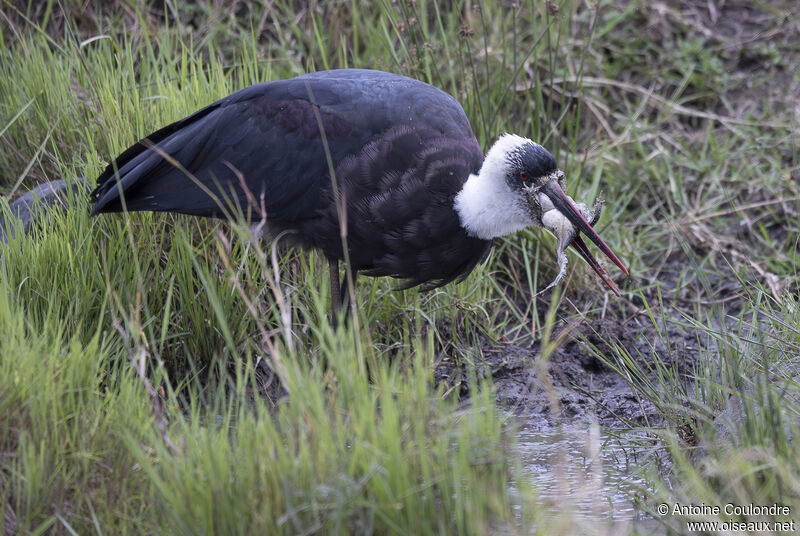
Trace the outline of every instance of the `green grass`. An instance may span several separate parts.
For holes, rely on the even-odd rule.
[[[115,533],[254,533],[345,532],[484,533],[491,528],[515,524],[507,491],[513,443],[494,404],[491,387],[480,390],[469,406],[457,409],[454,398],[445,398],[430,378],[432,339],[408,341],[394,361],[378,360],[370,348],[362,355],[352,335],[320,326],[307,332],[303,351],[290,351],[280,342],[265,358],[280,377],[288,396],[270,405],[260,398],[263,376],[258,376],[255,355],[241,355],[216,388],[174,384],[144,338],[136,340],[147,328],[126,321],[117,338],[96,329],[82,342],[87,330],[72,330],[52,317],[40,331],[28,324],[24,309],[13,306],[4,292],[0,297],[4,383],[0,403],[3,452],[12,453],[4,464],[4,496],[10,493],[21,533],[46,530]],[[125,349],[107,340],[121,338]],[[150,380],[140,381],[139,370]]]
[[[653,466],[643,468],[653,486],[642,506],[664,525],[681,534],[687,530],[686,521],[764,521],[797,524],[795,512],[800,508],[800,457],[794,444],[800,432],[800,377],[797,373],[798,323],[796,298],[786,296],[779,304],[760,288],[751,288],[752,300],[739,315],[688,321],[707,340],[690,378],[677,378],[664,363],[672,356],[657,356],[658,374],[649,373],[619,347],[609,365],[634,377],[642,395],[654,402],[666,420],[665,425],[648,427],[662,450],[650,460],[652,465],[666,453],[671,466],[667,473]],[[653,508],[659,503],[690,505],[782,505],[789,508],[790,515],[727,514],[724,510],[716,515],[657,515]]]
[[[588,334],[605,318],[642,325],[642,340],[623,338],[594,351],[601,362],[622,374],[660,418],[646,423],[627,422],[646,485],[639,508],[677,533],[686,533],[685,519],[654,514],[660,502],[785,504],[800,512],[800,459],[794,446],[800,413],[798,284],[800,213],[796,116],[786,104],[800,80],[793,72],[800,49],[790,37],[792,4],[757,7],[773,37],[740,42],[708,23],[708,14],[690,0],[662,13],[645,1],[600,1],[595,9],[580,3],[443,5],[431,1],[313,4],[242,2],[237,9],[212,1],[150,7],[131,0],[103,6],[69,0],[38,3],[4,1],[0,34],[0,191],[11,196],[42,181],[97,176],[107,162],[136,139],[246,85],[329,67],[370,67],[411,75],[443,88],[462,102],[482,146],[488,147],[500,131],[518,132],[546,144],[568,173],[570,196],[589,201],[602,192],[608,203],[597,230],[628,264],[633,278],[620,282],[625,299],[608,301],[588,268],[576,260],[556,301],[532,296],[553,276],[554,240],[536,229],[497,243],[491,257],[463,282],[429,293],[393,291],[391,280],[359,280],[354,321],[335,332],[327,316],[328,283],[323,258],[276,247],[277,271],[272,264],[273,244],[253,241],[245,228],[169,215],[137,214],[89,218],[86,199],[72,195],[66,213],[57,213],[0,249],[0,500],[22,534],[213,533],[605,533],[607,526],[546,509],[526,482],[515,445],[513,420],[496,407],[492,384],[481,376],[482,347],[542,343],[541,372],[561,338],[556,328],[571,325]],[[450,384],[434,385],[431,369],[445,356],[464,364]],[[747,13],[732,10],[719,20],[747,23]],[[693,361],[687,370],[685,340],[693,340]],[[461,384],[471,397],[458,401]],[[719,415],[735,417],[724,427]]]

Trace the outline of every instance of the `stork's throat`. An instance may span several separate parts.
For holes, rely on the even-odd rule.
[[[534,214],[542,211],[531,204],[528,190],[521,181],[535,180],[537,184],[556,167],[554,158],[543,148],[528,138],[506,134],[500,137],[489,150],[478,174],[471,174],[455,198],[454,207],[458,214],[463,228],[472,236],[486,240],[511,234],[532,225],[541,225],[541,218]],[[551,178],[556,178],[560,172],[555,171]]]
[[[461,190],[455,197],[454,208],[458,214],[462,226],[470,236],[487,240],[511,234],[533,224],[527,201],[520,191],[515,191],[510,188],[502,176],[498,177],[486,173],[486,164],[478,175],[471,174]]]

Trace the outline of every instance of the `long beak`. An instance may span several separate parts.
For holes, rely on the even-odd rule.
[[[579,232],[583,233],[598,246],[601,251],[627,275],[630,274],[619,259],[600,237],[560,187],[555,180],[551,180],[542,187],[541,191],[548,196],[555,208],[567,218]],[[589,251],[580,236],[576,236],[572,244],[581,255],[592,267],[599,276],[609,285],[610,280]]]
[[[592,268],[595,272],[614,293],[618,297],[622,296],[616,286],[588,249],[581,236],[578,233],[574,238],[570,244],[584,259]]]

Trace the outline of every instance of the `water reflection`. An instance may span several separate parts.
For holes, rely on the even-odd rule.
[[[635,508],[633,496],[638,496],[646,486],[645,480],[636,475],[636,461],[633,451],[620,439],[604,432],[596,425],[564,425],[557,427],[540,423],[524,422],[519,424],[517,439],[525,473],[529,476],[539,496],[539,503],[555,513],[569,513],[571,517],[587,521],[606,521],[617,528],[634,523],[638,526],[647,516]]]

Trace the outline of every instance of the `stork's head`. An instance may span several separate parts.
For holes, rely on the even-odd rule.
[[[566,272],[565,248],[571,244],[578,252],[616,293],[616,288],[587,248],[579,233],[585,234],[618,266],[627,274],[626,268],[595,231],[592,226],[599,217],[600,202],[591,210],[584,204],[575,202],[565,194],[565,175],[557,166],[555,159],[545,148],[529,139],[506,133],[498,139],[488,153],[478,175],[471,175],[456,197],[454,206],[459,215],[462,225],[470,235],[487,240],[515,232],[532,225],[546,228],[558,238],[559,276],[550,286],[556,283]]]

